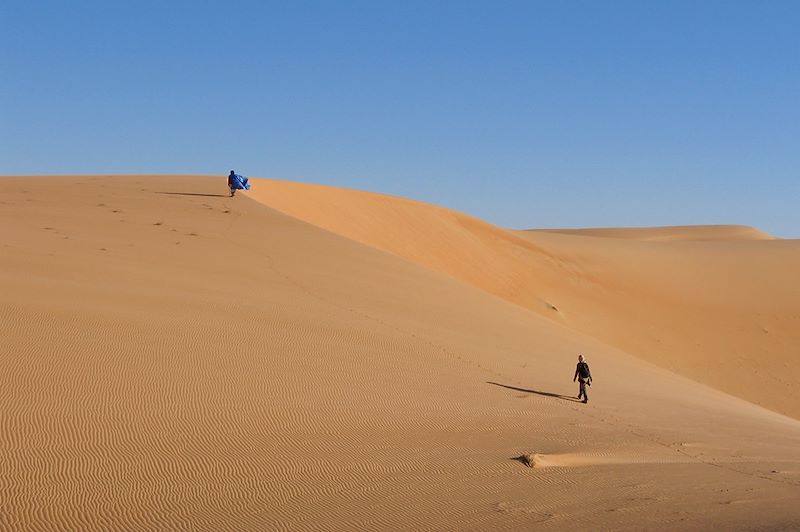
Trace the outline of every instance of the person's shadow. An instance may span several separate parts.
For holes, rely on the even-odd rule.
[[[517,391],[539,395],[549,397],[575,402],[582,402],[582,401],[574,397],[548,392],[546,392],[512,386],[489,381],[487,381],[487,384],[493,385]]]
[[[156,192],[157,194],[172,195],[190,196],[213,197],[227,197],[230,195],[224,194],[215,194],[201,193],[179,192]]]

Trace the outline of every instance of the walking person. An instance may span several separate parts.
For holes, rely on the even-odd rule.
[[[579,390],[578,399],[583,398],[583,403],[588,403],[588,396],[586,392],[586,387],[587,385],[591,386],[592,379],[589,367],[584,358],[580,353],[578,356],[578,361],[574,375],[573,382],[577,379],[579,383]]]
[[[228,186],[230,190],[230,196],[233,197],[237,190],[250,190],[250,185],[248,181],[248,178],[237,174],[231,169],[228,179]]]
[[[236,180],[236,175],[234,171],[235,170],[231,170],[229,175],[228,178],[227,183],[230,190],[230,195],[232,198],[235,194],[236,189],[234,184]]]

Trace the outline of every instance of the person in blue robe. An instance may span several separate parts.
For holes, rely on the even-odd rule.
[[[250,190],[250,185],[248,181],[248,178],[237,174],[231,169],[228,179],[228,184],[230,191],[230,196],[233,197],[237,190]]]

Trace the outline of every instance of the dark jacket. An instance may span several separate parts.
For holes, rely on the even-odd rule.
[[[590,382],[592,379],[588,364],[584,361],[582,362],[578,362],[573,380],[573,383],[577,379],[585,380]],[[583,377],[582,374],[586,374],[586,377]]]

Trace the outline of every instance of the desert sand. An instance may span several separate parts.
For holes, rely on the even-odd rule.
[[[800,241],[776,239],[756,229],[738,226],[532,231],[507,230],[448,209],[378,194],[254,178],[252,191],[228,198],[224,176],[30,176],[0,178],[0,327],[0,530],[263,530],[710,529],[797,529],[800,525],[800,377],[792,357],[800,340]],[[594,377],[588,405],[577,402],[572,381],[577,353],[585,353]]]

